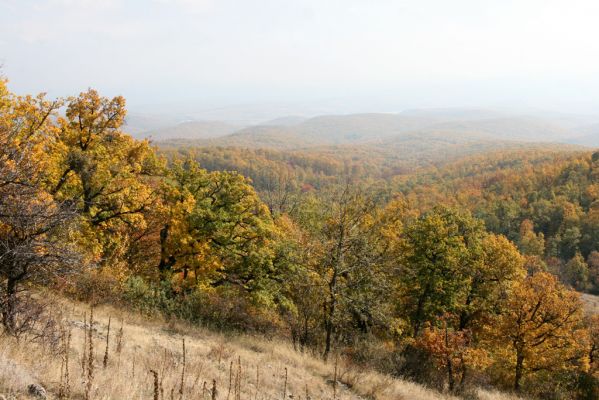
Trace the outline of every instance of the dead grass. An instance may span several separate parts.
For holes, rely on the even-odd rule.
[[[304,400],[333,398],[334,363],[326,364],[317,358],[297,352],[287,343],[246,336],[231,338],[182,323],[146,319],[139,315],[108,307],[94,308],[94,324],[91,331],[94,341],[94,376],[90,399],[94,400],[151,399],[156,397],[156,389],[161,400],[178,399],[260,400],[283,399]],[[0,393],[25,397],[27,386],[32,383],[41,383],[51,395],[59,392],[62,356],[39,344],[17,342],[12,338],[0,337]],[[449,400],[454,398],[406,381],[398,380],[370,371],[363,371],[340,363],[335,399],[414,400]],[[81,372],[85,335],[84,315],[90,311],[85,305],[60,300],[66,321],[72,330],[69,360],[71,399],[83,399],[88,375]],[[106,348],[99,343],[105,343],[109,317],[116,326],[123,325],[121,351],[117,351],[119,334],[110,335],[107,366],[102,368]],[[479,400],[511,400],[512,398],[498,393],[481,391],[477,392]],[[183,360],[182,341],[185,337],[185,373],[183,374]],[[213,397],[213,386],[217,389]]]
[[[584,292],[581,296],[585,306],[586,311],[590,314],[599,314],[599,296],[594,295],[585,293]]]
[[[477,391],[477,395],[479,399],[480,400],[522,400],[522,398],[515,395],[510,395],[502,392],[496,391],[485,391],[480,389]]]

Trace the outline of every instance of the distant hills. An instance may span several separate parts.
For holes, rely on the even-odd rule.
[[[206,139],[222,137],[233,133],[240,129],[240,127],[219,121],[187,121],[176,125],[162,128],[147,132],[144,133],[145,137],[155,140],[167,140],[172,138],[185,139]]]
[[[587,146],[594,147],[599,147],[599,123],[594,123],[596,124],[591,124],[583,127],[578,130],[583,134],[572,139],[571,143]]]
[[[315,147],[364,144],[389,146],[396,143],[417,142],[419,138],[447,139],[453,141],[492,141],[552,142],[594,146],[599,146],[599,117],[538,113],[524,114],[476,109],[434,109],[430,110],[409,110],[399,113],[373,113],[319,116],[308,118],[297,116],[287,116],[249,126],[242,126],[220,121],[189,121],[174,123],[165,118],[156,118],[133,116],[127,123],[133,136],[149,138],[155,141],[171,141],[175,139],[190,141],[195,145],[278,149],[287,150]]]

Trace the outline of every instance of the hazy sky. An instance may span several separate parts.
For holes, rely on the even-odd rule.
[[[91,86],[108,95],[123,94],[133,108],[142,104],[185,103],[212,105],[288,102],[308,104],[325,102],[367,111],[392,111],[413,107],[475,106],[531,107],[589,112],[599,109],[599,0],[168,0],[0,0],[0,62],[14,92],[48,91],[53,95],[75,94]]]

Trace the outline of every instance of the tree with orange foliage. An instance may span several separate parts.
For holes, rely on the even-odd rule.
[[[590,317],[588,321],[589,330],[590,336],[589,355],[588,353],[590,368],[590,372],[595,375],[598,380],[599,378],[599,314],[595,314]]]
[[[416,345],[424,350],[433,357],[438,368],[445,371],[447,376],[448,387],[450,391],[454,391],[458,386],[463,386],[467,376],[467,372],[469,368],[484,368],[490,364],[490,359],[486,350],[478,346],[474,339],[470,329],[456,329],[457,321],[456,317],[450,314],[446,314],[437,321],[437,325],[427,324],[418,338]]]
[[[541,272],[526,278],[523,282],[514,287],[504,306],[504,310],[494,326],[490,328],[498,346],[495,353],[496,360],[500,368],[505,368],[512,381],[512,387],[517,391],[521,390],[523,380],[531,378],[542,371],[552,373],[584,367],[587,356],[585,352],[583,309],[579,294],[560,284],[555,276],[548,273]]]

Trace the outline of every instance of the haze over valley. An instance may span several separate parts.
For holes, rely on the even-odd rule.
[[[450,109],[437,109],[408,110],[395,113],[363,113],[304,117],[296,115],[283,116],[270,120],[243,125],[232,122],[178,117],[155,116],[148,114],[130,114],[126,121],[127,129],[137,138],[148,138],[156,142],[183,139],[204,145],[255,147],[292,148],[347,144],[374,143],[410,136],[433,135],[485,140],[536,142],[573,143],[591,147],[599,145],[599,116],[539,112],[535,113],[499,111],[480,109]]]

